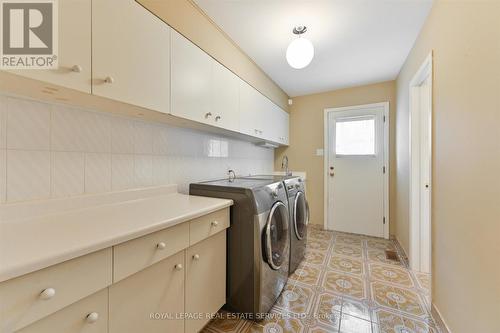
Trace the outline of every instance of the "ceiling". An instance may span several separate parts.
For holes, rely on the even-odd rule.
[[[291,97],[395,79],[407,56],[432,6],[432,0],[246,0],[195,0],[199,7],[224,31]],[[315,48],[315,55],[310,65],[304,69],[299,70],[293,69],[286,63],[285,54],[288,44],[295,38],[291,30],[297,25],[306,25],[308,29],[305,37],[311,40]]]

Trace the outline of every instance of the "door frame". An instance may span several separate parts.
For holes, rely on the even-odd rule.
[[[429,187],[428,191],[429,195],[428,228],[428,255],[428,260],[429,274],[431,271],[431,261],[432,239],[431,235],[432,217],[432,168],[433,152],[432,147],[433,83],[433,55],[431,51],[416,72],[409,84],[409,158],[410,164],[409,201],[409,263],[412,270],[417,271],[421,271],[424,250],[421,245],[422,234],[420,197],[422,189],[420,178],[421,164],[420,151],[422,142],[420,132],[420,115],[421,109],[417,102],[416,93],[415,88],[419,87],[425,80],[429,79],[430,104],[428,110],[430,123],[428,124],[429,128],[428,138],[429,150]],[[413,119],[419,119],[417,122]]]
[[[389,112],[389,102],[382,102],[378,103],[375,103],[324,109],[324,185],[324,229],[328,229],[328,203],[329,189],[328,184],[329,176],[328,178],[329,149],[329,138],[330,134],[328,120],[329,114],[333,112],[350,111],[354,111],[368,108],[381,107],[383,108],[384,123],[383,138],[384,161],[385,171],[383,175],[384,181],[383,191],[384,213],[385,222],[384,227],[384,238],[388,239],[389,237],[390,224],[389,211],[389,175],[390,171],[389,158],[389,125],[390,121]]]

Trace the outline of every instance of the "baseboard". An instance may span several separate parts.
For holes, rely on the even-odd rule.
[[[439,327],[441,329],[442,333],[451,333],[451,331],[449,327],[444,320],[440,312],[434,303],[432,303],[431,308],[431,313],[433,318],[436,322],[436,323]]]
[[[405,251],[400,242],[396,236],[397,235],[390,235],[390,237],[396,244],[397,250],[402,261],[408,269],[409,265],[409,260],[407,255]]]

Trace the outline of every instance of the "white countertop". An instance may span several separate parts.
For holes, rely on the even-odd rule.
[[[64,211],[60,213],[52,213],[48,215],[31,217],[19,220],[4,221],[0,222],[0,282],[105,248],[181,223],[232,205],[232,200],[192,196],[176,193],[166,193],[147,197]]]

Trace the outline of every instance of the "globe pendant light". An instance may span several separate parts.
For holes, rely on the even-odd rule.
[[[291,67],[296,69],[300,69],[304,68],[309,65],[312,60],[314,56],[314,47],[312,43],[307,39],[301,36],[307,31],[306,26],[298,26],[293,29],[293,33],[300,37],[291,42],[288,47],[286,53],[286,58],[288,63]]]

